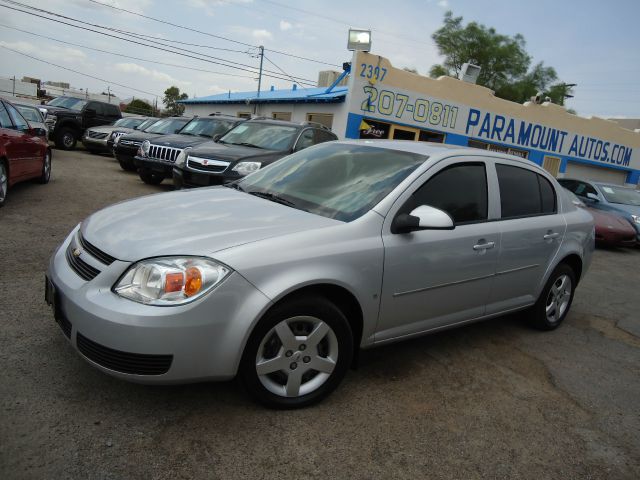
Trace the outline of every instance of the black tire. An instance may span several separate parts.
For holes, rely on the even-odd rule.
[[[164,180],[164,176],[160,174],[154,173],[152,171],[144,169],[139,170],[139,176],[144,183],[151,185],[158,185]]]
[[[88,153],[89,153],[93,155],[97,155],[101,153],[100,151],[93,149],[89,149],[87,148]]]
[[[133,172],[137,170],[135,166],[132,161],[128,160],[120,159],[118,159],[118,162],[121,168],[126,171]]]
[[[50,182],[51,169],[52,155],[50,150],[47,150],[46,152],[40,177],[36,180],[41,184],[46,184]]]
[[[55,137],[55,143],[56,147],[65,150],[72,150],[76,148],[77,139],[76,132],[72,129],[63,127],[56,132]]]
[[[5,205],[8,194],[8,186],[9,176],[7,166],[7,164],[4,159],[0,159],[0,207]]]
[[[301,408],[317,403],[337,388],[351,365],[353,354],[353,336],[348,322],[341,310],[328,300],[319,296],[299,296],[275,306],[258,322],[245,347],[239,370],[239,378],[252,398],[270,408],[286,409]],[[314,384],[316,375],[323,375],[323,382],[308,393],[290,397],[274,393],[264,385],[257,371],[258,352],[270,345],[268,337],[274,335],[278,342],[280,337],[273,330],[276,326],[296,317],[312,318],[329,327],[330,331],[314,348],[311,344],[305,354],[304,345],[299,344],[296,351],[287,351],[283,343],[275,346],[279,353],[278,357],[287,364],[285,368],[262,376],[278,375],[285,381],[296,367],[292,360],[300,363],[301,389]],[[322,374],[305,365],[311,357],[305,355],[313,355],[314,360],[320,357],[329,358],[329,353],[323,354],[322,350],[329,352],[336,347],[335,361],[332,372]],[[291,328],[297,328],[293,319]],[[286,390],[286,383],[279,387]],[[306,375],[310,375],[310,379],[304,380]],[[295,340],[302,343],[308,340]]]
[[[564,263],[560,263],[551,274],[536,303],[531,309],[529,313],[529,323],[535,328],[545,331],[553,330],[557,328],[566,317],[570,309],[574,296],[576,284],[576,278],[575,273],[571,267]],[[563,280],[570,282],[568,294],[566,287],[561,284]],[[560,297],[558,297],[557,291],[561,291]]]

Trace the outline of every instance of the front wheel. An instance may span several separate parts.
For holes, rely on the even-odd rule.
[[[575,274],[572,268],[565,264],[559,264],[550,276],[538,300],[531,310],[530,315],[530,323],[536,328],[543,330],[552,330],[556,328],[560,325],[567,315],[571,306],[574,295],[576,280]]]
[[[40,177],[38,177],[38,183],[42,184],[46,184],[49,182],[51,173],[51,152],[47,150],[44,157],[42,171]]]
[[[131,160],[129,160],[118,158],[118,162],[121,168],[126,171],[136,171],[136,168],[134,164]]]
[[[316,403],[331,393],[339,384],[345,375],[351,363],[353,354],[353,341],[351,329],[344,315],[334,304],[322,297],[304,296],[288,301],[275,307],[262,318],[251,335],[244,351],[239,373],[241,380],[252,397],[267,406],[274,408],[300,408]]]
[[[164,177],[161,175],[153,172],[149,170],[142,169],[138,172],[140,177],[143,182],[150,185],[158,185],[163,181]]]
[[[72,150],[75,148],[77,140],[74,130],[67,128],[62,128],[56,135],[55,143],[57,147],[66,150]]]

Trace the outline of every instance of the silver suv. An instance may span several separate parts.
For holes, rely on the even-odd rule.
[[[572,204],[554,178],[530,161],[495,153],[414,142],[384,141],[339,141],[317,145],[291,155],[228,186],[160,194],[120,203],[95,213],[75,228],[53,256],[48,270],[47,299],[54,307],[55,317],[74,347],[94,366],[111,375],[136,382],[167,383],[228,379],[238,375],[253,397],[270,406],[288,408],[310,405],[329,394],[341,381],[359,350],[520,310],[524,311],[536,328],[554,330],[568,314],[576,287],[589,266],[594,245],[593,217]]]

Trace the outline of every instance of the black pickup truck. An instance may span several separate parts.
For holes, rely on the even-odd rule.
[[[75,148],[77,141],[81,139],[87,128],[111,124],[122,117],[119,106],[114,104],[65,96],[61,96],[54,99],[38,108],[45,114],[45,121],[48,131],[48,138],[55,143],[56,147],[67,150],[71,150]]]

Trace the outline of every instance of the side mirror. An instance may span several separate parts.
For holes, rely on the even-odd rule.
[[[587,193],[587,198],[595,202],[599,202],[599,199],[597,195],[593,193]]]
[[[213,142],[218,142],[222,137],[222,135],[220,134],[215,134],[212,138]]]
[[[446,212],[431,206],[423,205],[412,210],[410,214],[400,214],[394,220],[392,226],[392,233],[409,233],[414,231],[427,229],[440,230],[450,230],[455,228],[455,224],[451,218]]]
[[[41,136],[43,137],[47,135],[47,133],[45,129],[38,127],[33,127],[32,129],[31,127],[30,133],[35,136]]]

